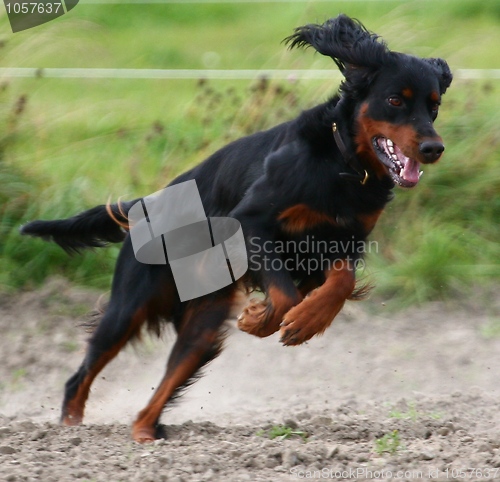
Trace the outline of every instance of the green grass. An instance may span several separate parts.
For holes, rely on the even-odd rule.
[[[438,419],[442,418],[442,415],[438,413],[430,413],[422,412],[418,410],[416,404],[413,402],[408,403],[408,407],[407,411],[403,412],[401,410],[393,409],[390,410],[389,415],[392,418],[403,420],[410,420],[416,422],[420,418],[426,417],[434,419]]]
[[[278,439],[279,441],[294,437],[300,437],[305,442],[307,442],[308,434],[300,429],[292,428],[285,425],[274,425],[268,431],[262,430],[258,431],[256,435],[264,437],[265,436],[271,439]]]
[[[292,54],[284,54],[278,42],[291,33],[293,27],[306,23],[320,22],[341,12],[360,18],[373,30],[381,34],[397,49],[412,50],[417,54],[430,55],[437,49],[453,63],[457,60],[471,67],[486,67],[499,62],[493,46],[498,44],[500,33],[497,28],[500,17],[500,6],[496,0],[445,0],[434,2],[430,0],[382,1],[360,2],[339,1],[332,5],[326,2],[239,4],[147,4],[100,5],[80,3],[71,13],[33,30],[10,34],[5,16],[0,21],[2,37],[15,50],[4,57],[3,65],[30,66],[34,63],[48,67],[98,67],[203,68],[207,60],[205,52],[217,52],[219,56],[219,68],[240,68],[277,67],[276,63],[292,60],[306,67],[318,62],[326,66],[330,65],[326,58],[323,62],[319,56],[298,57]]]
[[[386,453],[393,455],[402,448],[400,436],[398,430],[393,430],[390,434],[386,434],[383,436],[375,440],[375,451],[378,455],[382,455]]]
[[[125,199],[154,192],[178,174],[230,140],[290,118],[303,109],[322,101],[337,89],[338,81],[276,82],[265,86],[246,81],[213,81],[202,85],[196,81],[166,80],[0,79],[0,288],[11,289],[40,283],[49,275],[60,274],[76,282],[107,289],[118,247],[84,253],[82,257],[69,257],[58,247],[39,240],[20,238],[18,226],[29,219],[64,217],[122,195]],[[453,68],[500,68],[496,45],[500,44],[500,5],[496,0],[410,1],[337,2],[334,7],[325,2],[218,5],[109,5],[79,4],[73,11],[51,23],[12,35],[5,17],[0,18],[0,66],[53,67],[187,68],[333,68],[332,61],[310,51],[289,53],[280,42],[296,25],[323,20],[341,11],[361,19],[369,28],[381,34],[393,49],[428,56],[443,56]],[[412,302],[455,296],[498,284],[500,219],[499,81],[455,81],[446,95],[436,127],[446,141],[446,154],[436,166],[427,166],[420,185],[411,191],[399,190],[373,233],[380,250],[369,257],[368,268],[381,294]]]

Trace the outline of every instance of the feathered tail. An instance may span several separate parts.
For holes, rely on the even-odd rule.
[[[20,234],[38,237],[48,241],[53,241],[69,253],[78,252],[86,248],[103,247],[110,243],[118,243],[124,240],[128,226],[127,214],[129,210],[139,199],[127,202],[119,202],[115,204],[100,205],[67,219],[46,221],[38,220],[27,223],[20,228]]]

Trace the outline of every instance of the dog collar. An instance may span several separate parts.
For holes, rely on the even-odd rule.
[[[333,135],[337,146],[349,167],[356,171],[356,174],[345,172],[340,173],[340,176],[344,179],[352,181],[358,181],[364,186],[369,178],[369,174],[366,170],[359,167],[359,163],[353,155],[349,153],[343,141],[336,123],[333,123],[332,126]]]

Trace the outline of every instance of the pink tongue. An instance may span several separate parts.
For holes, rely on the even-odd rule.
[[[417,183],[419,180],[419,163],[412,159],[406,158],[403,169],[400,174],[401,177],[407,181],[414,183]]]

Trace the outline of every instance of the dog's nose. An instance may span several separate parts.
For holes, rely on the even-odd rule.
[[[425,141],[420,144],[419,148],[425,159],[427,163],[432,163],[438,160],[445,148],[444,144],[440,141]]]

